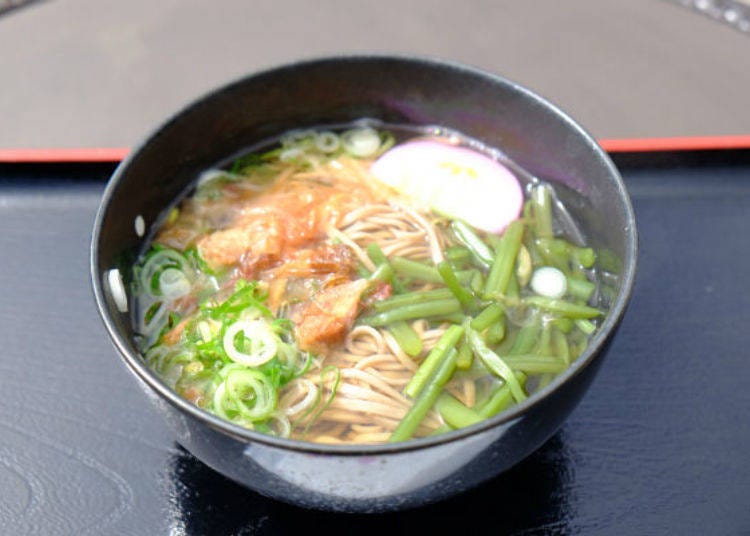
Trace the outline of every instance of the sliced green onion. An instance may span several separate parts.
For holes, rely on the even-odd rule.
[[[237,363],[252,367],[257,367],[269,361],[276,355],[278,347],[278,337],[271,329],[266,322],[259,320],[239,320],[230,325],[226,330],[223,339],[223,347],[228,356]],[[240,333],[249,340],[250,352],[244,352],[237,348],[235,339]]]
[[[128,312],[128,296],[124,286],[121,273],[118,268],[108,269],[106,273],[106,281],[112,297],[119,311],[123,313]]]
[[[139,316],[138,329],[139,333],[148,337],[158,333],[164,327],[168,314],[168,308],[165,302],[161,301],[156,301],[143,308],[143,314]]]
[[[318,388],[310,379],[301,378],[297,380],[298,384],[303,385],[305,390],[305,396],[299,401],[296,404],[289,406],[283,410],[285,415],[290,416],[294,416],[297,414],[314,406],[320,395]]]
[[[241,368],[232,368],[227,372],[223,381],[216,389],[213,399],[213,410],[220,416],[229,420],[234,420],[232,413],[240,416],[251,422],[263,420],[269,417],[274,411],[276,406],[277,390],[266,375],[259,371]]]
[[[296,378],[300,377],[307,373],[312,365],[313,361],[313,357],[311,353],[307,352],[299,352],[295,346],[285,344],[284,346],[288,348],[290,353],[293,352],[295,358],[298,358],[304,354],[304,361],[301,366],[294,372],[293,377]],[[300,360],[296,359],[296,363]]]
[[[297,160],[305,154],[303,149],[299,147],[290,147],[281,151],[279,158],[280,161],[286,163],[293,162]]]
[[[289,438],[291,431],[291,424],[289,418],[285,415],[277,411],[272,414],[269,418],[267,424],[275,436],[285,438]],[[270,424],[274,422],[278,423],[278,427],[275,429]]]
[[[220,327],[221,327],[219,322],[209,319],[207,320],[202,320],[198,322],[195,327],[197,332],[202,340],[205,342],[211,341],[217,334]]]
[[[197,361],[188,364],[183,367],[183,372],[178,381],[173,386],[174,390],[181,396],[188,399],[199,407],[207,409],[210,409],[215,391],[220,381],[215,371],[204,369],[203,363]]]
[[[229,315],[234,315],[241,312],[248,313],[252,312],[253,317],[262,316],[269,317],[273,316],[265,303],[266,296],[261,290],[256,282],[248,282],[240,279],[237,283],[235,292],[223,302],[217,305],[210,303],[201,306],[201,310],[209,314],[210,317],[217,320],[223,320]]]
[[[148,364],[157,372],[167,385],[174,387],[182,374],[184,366],[194,361],[195,357],[193,353],[185,351],[175,351],[171,348],[164,346],[156,346],[147,352],[145,358]]]
[[[368,158],[377,154],[381,145],[381,140],[377,131],[369,127],[364,127],[355,129],[348,130],[341,134],[341,144],[344,150],[351,155],[357,158]]]
[[[280,139],[281,144],[285,147],[296,146],[309,146],[313,141],[316,135],[316,131],[313,129],[295,129],[284,134]]]
[[[180,269],[174,268],[167,268],[160,273],[158,280],[160,293],[165,297],[169,299],[175,299],[186,295],[191,289],[191,285],[189,279]]]
[[[380,133],[381,141],[381,145],[378,152],[380,154],[382,154],[389,149],[394,146],[396,141],[394,136],[391,132],[387,131],[381,131]]]
[[[567,280],[565,274],[557,268],[549,266],[544,266],[535,270],[531,278],[530,287],[536,294],[550,298],[558,299],[565,295],[567,288]]]
[[[140,271],[140,282],[142,289],[151,294],[156,296],[161,295],[159,288],[159,281],[155,278],[164,270],[170,268],[175,268],[179,270],[183,270],[187,264],[186,258],[178,252],[172,249],[165,248],[159,250],[148,256]]]
[[[324,153],[332,153],[338,150],[341,144],[338,136],[334,133],[330,131],[323,131],[315,134],[314,139],[315,148]]]

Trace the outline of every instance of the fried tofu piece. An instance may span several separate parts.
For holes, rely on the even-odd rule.
[[[350,249],[342,244],[324,244],[314,249],[307,248],[295,251],[275,272],[275,276],[294,277],[307,277],[334,274],[346,276],[354,271],[354,259]]]
[[[273,214],[259,214],[256,218],[236,226],[210,233],[199,240],[197,244],[198,250],[202,258],[214,269],[238,264],[243,257],[270,258],[277,258],[281,254],[285,242],[283,225],[280,218]]]
[[[296,337],[298,345],[302,350],[318,352],[324,352],[329,345],[340,341],[352,325],[359,310],[361,296],[368,286],[367,280],[359,279],[319,291],[310,301],[300,304],[292,314],[291,319],[296,325]]]

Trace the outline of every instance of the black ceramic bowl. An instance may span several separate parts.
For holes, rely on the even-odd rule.
[[[108,184],[96,219],[91,248],[91,272],[96,300],[106,328],[124,361],[186,449],[215,470],[267,496],[303,506],[331,510],[369,512],[402,509],[438,500],[475,486],[518,463],[554,434],[582,397],[600,365],[609,341],[625,310],[635,274],[637,242],[632,206],[617,170],[597,143],[562,111],[525,88],[497,76],[454,63],[403,57],[362,56],[329,58],[301,62],[254,74],[210,93],[173,116],[142,143],[120,165]],[[203,170],[252,145],[294,128],[351,121],[365,117],[390,123],[447,126],[501,150],[533,174],[561,186],[559,191],[568,193],[567,205],[593,247],[607,251],[610,263],[619,266],[610,310],[586,352],[562,375],[521,404],[485,422],[447,434],[400,443],[371,446],[330,446],[270,437],[228,423],[188,403],[168,388],[144,363],[134,343],[129,313],[119,311],[110,289],[111,270],[140,250],[143,244],[134,222],[141,216],[148,227]]]

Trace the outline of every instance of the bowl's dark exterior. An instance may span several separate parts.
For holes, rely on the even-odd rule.
[[[211,426],[156,396],[151,397],[176,433],[178,442],[199,459],[222,474],[267,496],[308,508],[337,511],[371,513],[407,509],[443,499],[469,489],[513,466],[542,445],[560,426],[582,397],[594,376],[601,358],[561,388],[518,417],[475,434],[425,448],[403,449],[377,453],[343,454],[312,452],[279,447],[232,436],[222,429]],[[147,393],[153,393],[152,389],[143,382],[139,382]]]
[[[637,239],[632,207],[617,170],[591,137],[555,106],[514,83],[471,68],[442,61],[388,56],[347,56],[306,61],[252,75],[214,92],[181,111],[147,138],[118,168],[105,191],[92,237],[91,264],[94,293],[105,325],[125,363],[177,434],[177,440],[199,459],[230,478],[271,497],[304,506],[332,510],[370,512],[408,508],[453,495],[494,476],[519,462],[555,433],[584,394],[601,363],[608,344],[624,312],[633,283],[637,252]],[[365,117],[401,124],[447,126],[500,149],[528,171],[554,183],[592,246],[606,252],[610,269],[616,271],[609,313],[587,350],[568,370],[544,389],[506,413],[472,427],[441,436],[382,446],[326,446],[274,438],[232,426],[180,399],[145,366],[134,345],[130,316],[117,308],[108,285],[111,270],[118,267],[127,279],[127,266],[144,244],[133,223],[141,216],[149,227],[203,170],[224,161],[248,147],[293,128],[353,121]]]

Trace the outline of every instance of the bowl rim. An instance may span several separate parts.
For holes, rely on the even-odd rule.
[[[358,53],[310,57],[253,71],[214,88],[185,104],[145,136],[116,168],[106,185],[95,218],[90,247],[90,276],[99,315],[114,345],[128,369],[161,397],[182,412],[210,427],[247,444],[258,443],[285,450],[314,454],[345,455],[373,455],[415,451],[452,442],[512,423],[555,392],[591,364],[612,335],[623,316],[631,296],[636,272],[638,252],[638,234],[631,200],[618,170],[607,154],[590,134],[566,113],[550,100],[527,88],[500,75],[461,62],[429,56],[374,53]],[[224,91],[239,87],[254,78],[269,76],[302,67],[312,68],[317,65],[358,62],[363,63],[384,61],[417,65],[430,68],[451,70],[503,86],[553,113],[571,128],[589,148],[597,154],[613,182],[626,213],[626,245],[621,287],[600,328],[595,334],[584,352],[570,367],[556,377],[545,387],[529,396],[526,400],[474,425],[437,435],[394,443],[334,445],[276,437],[247,429],[229,422],[188,402],[165,384],[145,363],[140,356],[130,350],[128,340],[117,330],[103,292],[105,274],[98,273],[99,244],[103,222],[120,182],[126,171],[150,143],[185,114],[209,101]]]

